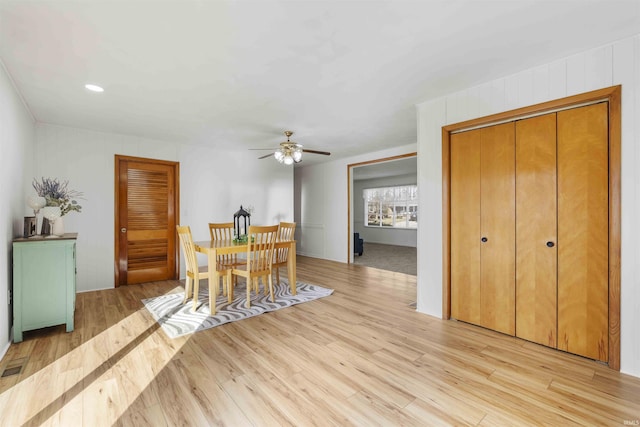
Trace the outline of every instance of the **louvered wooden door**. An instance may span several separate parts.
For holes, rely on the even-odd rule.
[[[116,257],[116,285],[131,284],[177,278],[176,233],[176,226],[178,222],[178,163],[120,156],[116,156]]]

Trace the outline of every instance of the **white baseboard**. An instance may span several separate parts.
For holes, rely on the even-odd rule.
[[[8,351],[12,343],[12,335],[9,342],[7,342],[0,352],[0,360],[2,360]]]

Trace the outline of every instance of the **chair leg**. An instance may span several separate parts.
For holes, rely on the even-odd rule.
[[[250,308],[251,304],[250,305],[251,295],[251,289],[253,285],[253,282],[251,278],[247,277],[246,282],[246,293],[247,291],[246,300],[246,307],[249,308]]]
[[[271,299],[272,302],[276,302],[274,300],[274,290],[272,278],[272,274],[269,274],[268,277],[268,283],[269,291]],[[263,279],[264,281],[264,278]]]
[[[279,268],[277,267],[275,268],[276,276],[276,280],[277,278],[276,282],[279,286],[280,282]]]
[[[218,290],[219,283],[215,283],[209,282],[209,288],[210,314],[215,316],[216,312],[216,305]]]
[[[234,275],[232,275],[232,270],[227,270],[226,278],[227,286],[226,290],[227,292],[226,294],[228,298],[228,302],[231,303],[232,301],[234,288],[232,282],[238,277]]]
[[[193,309],[192,309],[194,312],[197,311],[198,303],[199,288],[199,284],[200,280],[198,275],[196,275],[193,279]]]
[[[227,296],[229,291],[229,282],[228,275],[224,275],[223,277],[222,275],[222,294],[223,296]]]
[[[191,289],[192,285],[191,283],[191,279],[188,275],[186,278],[185,285],[185,293],[184,298],[182,303],[184,304],[191,296]]]
[[[226,274],[222,276],[221,275],[222,289],[222,294],[223,296],[227,296],[227,287],[225,287],[225,282]]]

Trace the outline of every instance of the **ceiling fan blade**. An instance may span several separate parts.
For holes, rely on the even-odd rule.
[[[269,153],[271,154],[264,155],[258,158],[258,159],[262,159],[266,158],[271,157],[275,154],[273,153]]]
[[[247,150],[268,150],[273,151],[279,149],[277,148],[250,148]]]
[[[303,149],[302,151],[308,153],[319,154],[324,155],[328,155],[332,154],[330,152],[314,150],[307,149]]]

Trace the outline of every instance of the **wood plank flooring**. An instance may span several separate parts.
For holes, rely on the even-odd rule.
[[[640,380],[611,370],[602,364],[460,322],[440,320],[414,311],[416,276],[298,256],[298,279],[336,289],[332,296],[172,340],[167,337],[139,301],[143,298],[180,290],[181,282],[159,282],[77,294],[76,331],[65,334],[64,325],[26,333],[24,342],[12,345],[0,364],[0,369],[23,364],[22,373],[0,378],[0,426],[108,426],[210,426],[297,426],[580,425],[637,425],[640,418]]]

